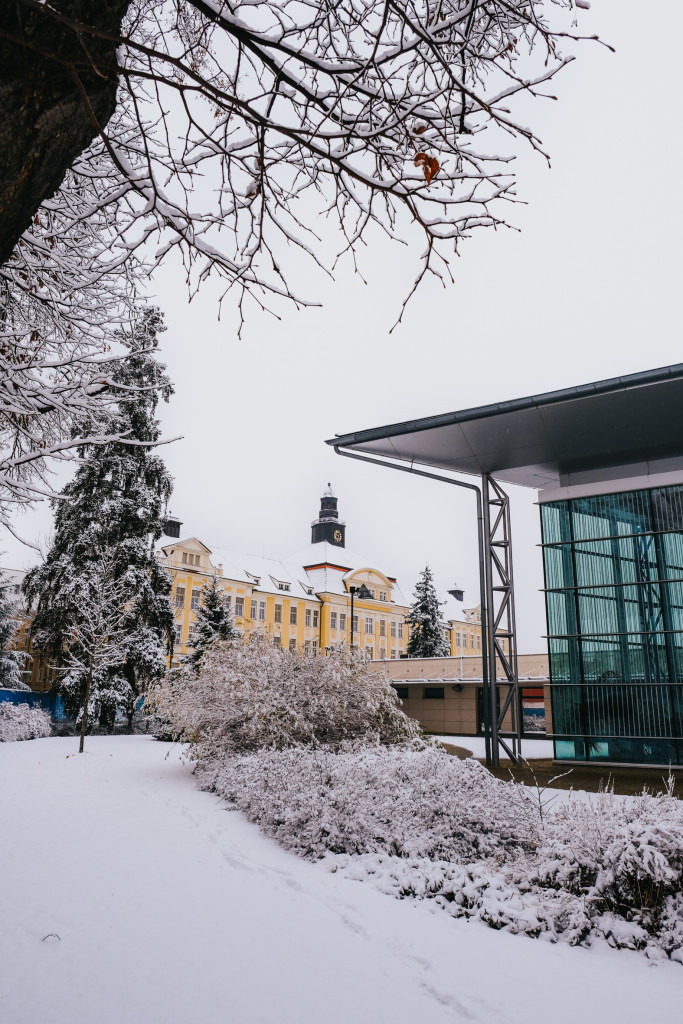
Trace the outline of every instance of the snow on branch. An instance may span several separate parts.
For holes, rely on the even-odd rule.
[[[573,58],[560,52],[559,43],[577,40],[574,0],[282,0],[129,0],[119,33],[88,4],[78,7],[62,1],[43,7],[34,0],[18,0],[22,9],[54,19],[55,30],[116,48],[119,82],[116,113],[107,125],[98,115],[84,71],[106,74],[105,63],[70,67],[97,138],[73,166],[76,172],[98,183],[91,216],[111,216],[119,256],[153,241],[159,260],[175,247],[182,253],[191,290],[212,273],[237,290],[242,321],[247,297],[273,312],[282,297],[302,307],[314,301],[296,288],[298,253],[331,273],[340,255],[355,256],[376,229],[398,241],[417,232],[424,237],[416,285],[428,274],[450,279],[449,263],[463,239],[479,228],[505,226],[509,206],[516,201],[511,162],[521,141],[546,156],[541,140],[514,109],[520,96],[545,96],[551,79]],[[337,234],[336,251],[313,228],[323,217]],[[85,228],[89,214],[82,212],[75,220]]]

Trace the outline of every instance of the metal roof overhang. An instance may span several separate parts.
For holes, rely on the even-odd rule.
[[[335,447],[465,474],[490,474],[501,481],[541,489],[559,485],[564,475],[683,457],[683,363],[582,386],[501,403],[359,431],[330,439],[326,443]]]

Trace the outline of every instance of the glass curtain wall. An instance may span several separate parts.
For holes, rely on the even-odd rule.
[[[683,764],[683,485],[547,503],[541,509],[555,757],[567,760],[600,760],[618,763]]]

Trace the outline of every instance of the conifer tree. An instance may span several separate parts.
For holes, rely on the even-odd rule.
[[[54,540],[45,562],[27,574],[23,587],[29,603],[37,606],[32,629],[33,645],[43,660],[58,669],[65,668],[64,652],[75,626],[81,624],[81,596],[88,588],[93,568],[107,555],[114,583],[120,584],[125,613],[121,625],[126,637],[119,662],[98,675],[90,700],[91,722],[112,729],[117,711],[124,711],[131,721],[136,702],[149,681],[163,674],[173,635],[173,614],[169,598],[171,579],[154,557],[154,544],[161,534],[173,482],[154,446],[161,434],[155,412],[160,397],[167,401],[174,390],[156,358],[157,333],[165,328],[158,308],[139,308],[130,330],[116,337],[130,351],[126,358],[112,363],[111,375],[121,390],[113,408],[104,416],[97,433],[111,436],[124,434],[132,443],[111,442],[79,448],[81,462],[75,476],[52,504],[55,516]],[[70,673],[59,684],[68,711],[79,719],[85,702],[84,673]]]
[[[0,687],[11,689],[27,689],[26,685],[21,680],[20,673],[21,655],[11,648],[16,632],[16,624],[12,603],[9,597],[9,590],[10,582],[4,573],[0,572]]]
[[[440,603],[434,585],[430,568],[426,566],[415,587],[415,600],[405,618],[410,627],[410,636],[407,647],[408,657],[443,657],[450,653],[448,643],[443,637],[440,610]]]
[[[217,641],[226,641],[234,639],[237,634],[227,601],[219,586],[218,578],[215,574],[209,582],[204,584],[201,593],[201,602],[196,614],[196,618],[191,639],[193,650],[190,660],[194,670],[198,671],[202,658],[209,648]]]

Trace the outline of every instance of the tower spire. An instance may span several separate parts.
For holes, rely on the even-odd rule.
[[[328,482],[327,488],[322,495],[318,517],[311,525],[311,543],[315,544],[325,541],[337,547],[345,547],[345,523],[339,520],[337,505],[338,500],[332,489],[331,483]]]

